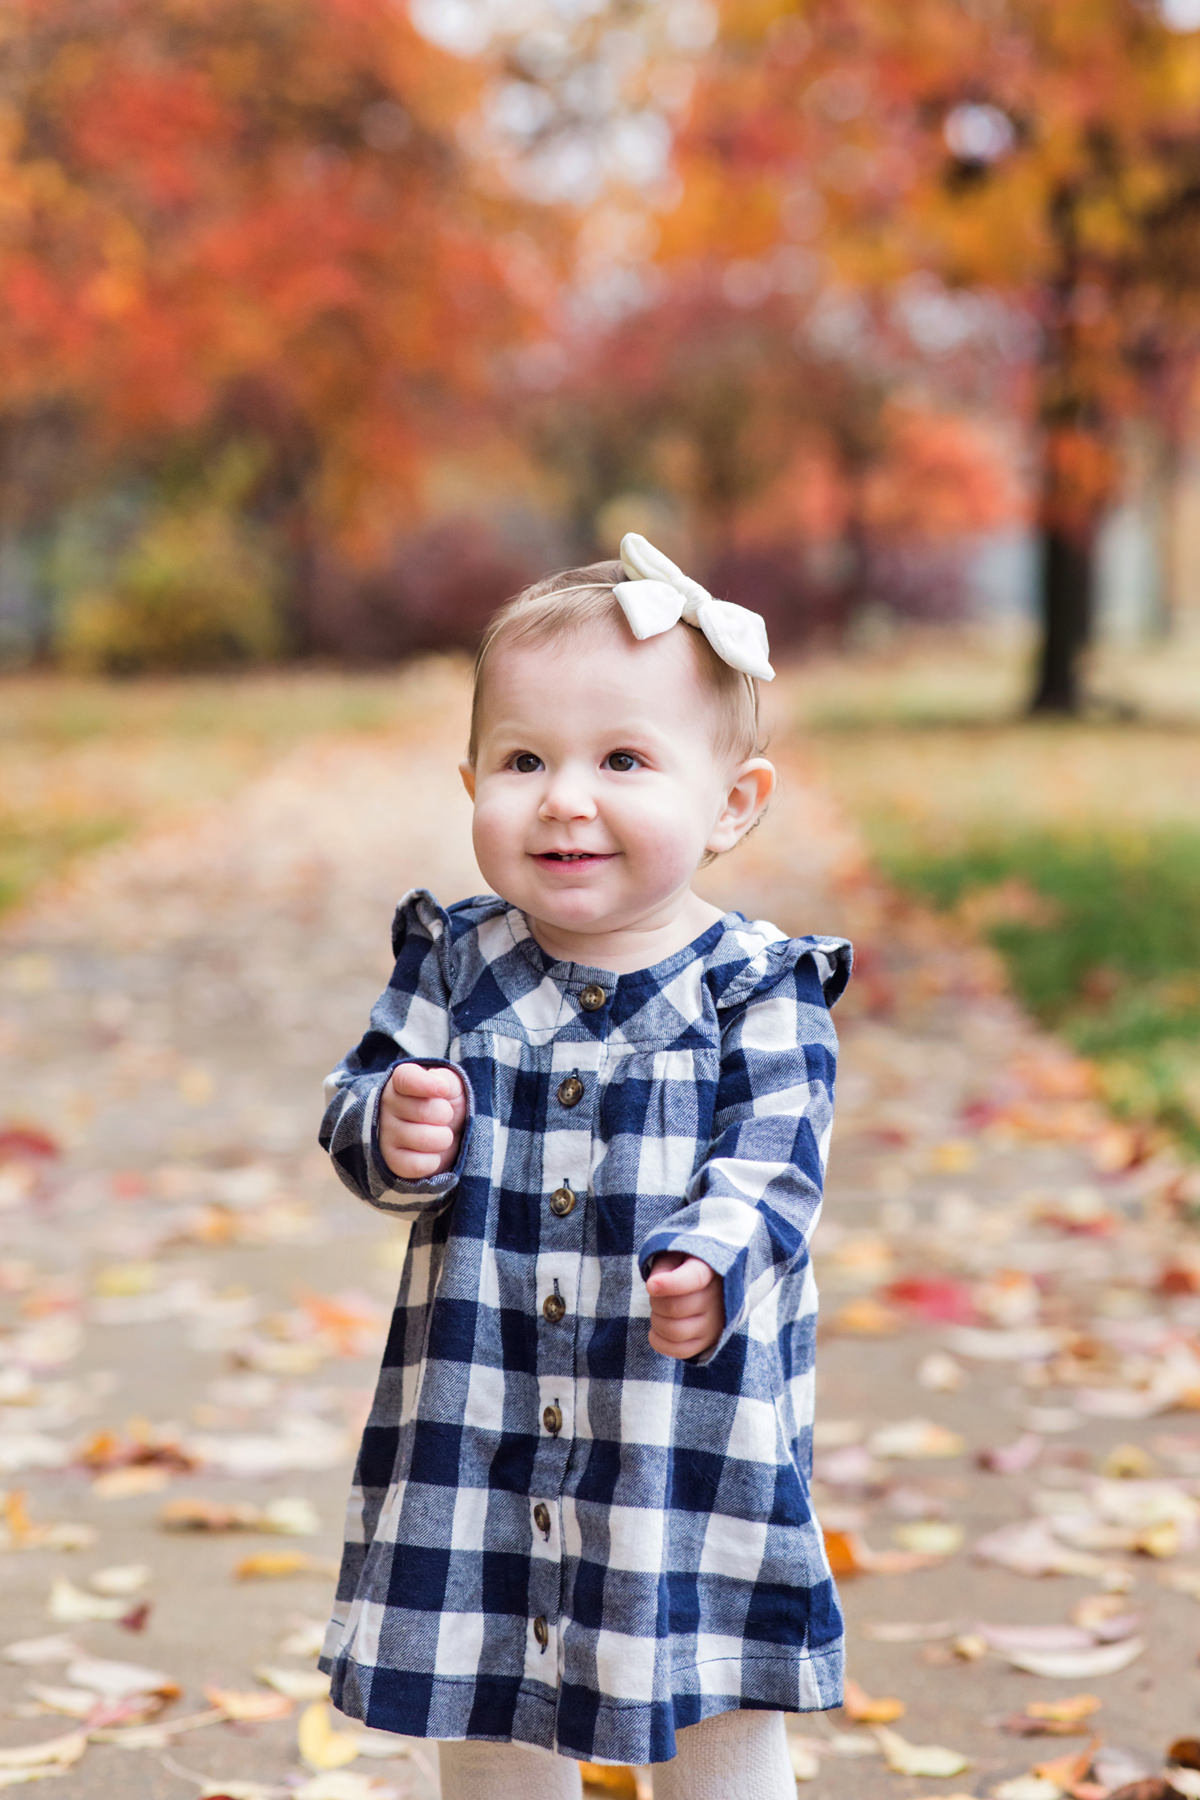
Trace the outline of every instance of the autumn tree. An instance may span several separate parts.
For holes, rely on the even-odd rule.
[[[471,130],[490,72],[486,57],[455,57],[420,34],[398,0],[12,0],[0,19],[0,273],[6,321],[0,339],[0,528],[11,534],[121,469],[201,468],[230,439],[250,439],[266,451],[254,499],[287,528],[299,581],[317,540],[366,562],[419,507],[432,447],[500,434],[493,369],[500,353],[544,325],[567,240],[561,216],[514,193],[496,156],[474,154]]]
[[[615,544],[595,539],[596,523],[657,496],[666,505],[666,525],[708,586],[763,611],[779,646],[820,635],[836,641],[868,606],[926,618],[947,616],[962,602],[965,551],[978,535],[1018,518],[1024,500],[999,433],[906,386],[807,347],[797,321],[805,315],[797,295],[772,289],[738,290],[727,265],[705,272],[676,270],[622,315],[580,333],[562,349],[562,371],[547,393],[527,392],[521,405],[528,433],[551,468],[582,555],[611,554]]]
[[[661,255],[669,262],[731,256],[763,266],[788,247],[814,257],[823,284],[863,299],[888,333],[898,327],[892,299],[916,274],[934,278],[952,295],[988,296],[1029,326],[1027,348],[1009,399],[1032,428],[1037,455],[1042,643],[1032,708],[1069,714],[1080,706],[1080,657],[1090,632],[1097,532],[1121,480],[1120,422],[1140,416],[1180,433],[1190,415],[1200,290],[1200,32],[1173,29],[1170,0],[1057,0],[918,0],[900,9],[883,0],[723,0],[719,32],[678,135],[679,198],[665,222]]]

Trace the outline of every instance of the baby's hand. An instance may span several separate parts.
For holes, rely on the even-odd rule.
[[[680,1252],[661,1252],[656,1256],[647,1283],[651,1309],[650,1346],[665,1355],[683,1359],[709,1349],[717,1340],[725,1324],[723,1279],[703,1260]]]
[[[467,1109],[466,1089],[458,1072],[445,1068],[427,1068],[412,1061],[398,1064],[382,1092],[379,1113],[379,1143],[384,1162],[394,1175],[403,1179],[422,1180],[448,1170],[455,1162]]]

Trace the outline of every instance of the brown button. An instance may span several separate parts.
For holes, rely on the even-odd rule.
[[[549,1204],[551,1209],[557,1216],[566,1216],[574,1208],[576,1201],[576,1196],[570,1188],[564,1185],[551,1194]]]
[[[566,1310],[565,1300],[558,1294],[554,1293],[547,1296],[544,1301],[542,1309],[545,1317],[551,1322],[559,1322],[563,1317]]]
[[[563,1106],[569,1108],[575,1106],[582,1097],[584,1092],[583,1082],[576,1076],[572,1075],[565,1078],[559,1085],[557,1089],[557,1098]]]
[[[548,1540],[550,1534],[551,1524],[549,1510],[545,1504],[540,1502],[535,1505],[533,1513],[534,1522]]]
[[[561,1410],[557,1404],[552,1404],[545,1407],[542,1417],[543,1423],[547,1431],[556,1435],[561,1430],[563,1419]]]
[[[549,1634],[547,1622],[545,1616],[539,1615],[533,1621],[534,1636],[543,1650],[547,1647]]]
[[[582,989],[579,998],[581,1006],[588,1011],[595,1011],[600,1009],[605,1005],[607,997],[604,988],[597,984],[589,984]]]

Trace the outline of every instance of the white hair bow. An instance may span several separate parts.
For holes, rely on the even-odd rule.
[[[765,623],[759,614],[739,605],[715,598],[639,534],[630,531],[621,539],[620,560],[632,579],[615,584],[613,590],[634,634],[640,641],[664,632],[681,620],[702,631],[717,655],[730,666],[762,680],[773,680]]]

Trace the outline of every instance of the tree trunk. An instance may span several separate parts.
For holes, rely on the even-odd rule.
[[[1049,523],[1043,525],[1039,542],[1039,595],[1042,632],[1037,682],[1029,712],[1077,716],[1081,704],[1080,661],[1090,637],[1094,580],[1094,536],[1082,537]]]

